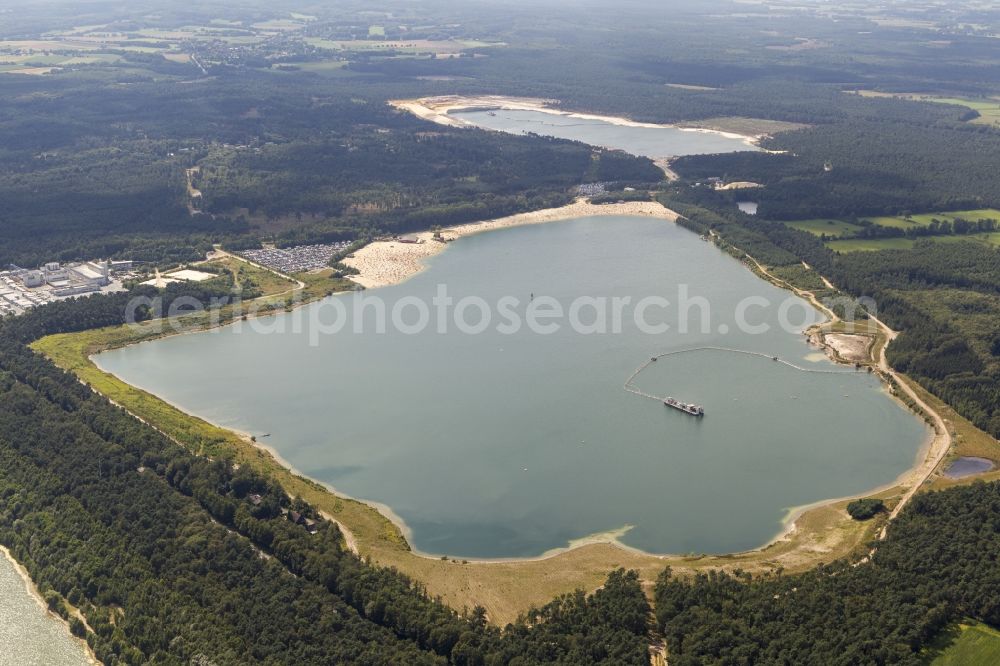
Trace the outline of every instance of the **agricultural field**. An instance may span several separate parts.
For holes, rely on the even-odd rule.
[[[63,53],[52,53],[46,52],[28,53],[17,55],[0,52],[0,73],[35,74],[35,75],[48,73],[63,68],[77,65],[100,64],[109,64],[119,62],[122,58],[118,54],[81,51],[87,55],[75,55]]]
[[[348,63],[347,60],[323,60],[319,61],[284,62],[275,68],[279,71],[305,71],[321,74],[340,73]]]
[[[880,216],[863,218],[863,222],[869,222],[874,225],[905,230],[929,226],[934,220],[954,222],[957,218],[973,222],[983,219],[989,219],[1000,224],[1000,210],[992,209],[968,210],[918,214],[906,216]],[[832,238],[845,239],[850,238],[862,229],[859,225],[843,220],[823,218],[784,222],[787,226],[819,236],[825,235]]]
[[[293,31],[301,29],[305,24],[301,21],[290,19],[276,19],[268,21],[255,23],[251,26],[257,30],[270,31]]]
[[[946,221],[953,221],[960,218],[969,221],[977,221],[981,219],[989,219],[1000,223],[1000,210],[992,209],[969,210],[929,213],[911,215],[907,217],[876,217],[864,218],[875,224],[883,226],[901,228],[905,229],[920,226],[929,226],[933,220]]]
[[[960,99],[958,98],[942,98],[926,97],[921,100],[926,101],[963,106],[971,108],[978,112],[980,116],[970,122],[996,126],[1000,125],[1000,99],[994,98],[987,100]]]
[[[879,217],[870,217],[864,219],[875,225],[892,228],[897,228],[905,230],[922,226],[927,226],[916,221],[912,218],[897,217],[891,216],[881,216]],[[926,223],[929,224],[930,220]]]
[[[45,74],[91,66],[111,66],[154,73],[159,64],[154,59],[130,58],[131,54],[161,56],[177,70],[176,65],[189,65],[193,73],[207,75],[212,66],[247,66],[266,69],[277,63],[291,65],[282,69],[334,73],[344,65],[342,54],[356,53],[366,57],[379,52],[395,57],[434,56],[454,57],[474,48],[502,46],[502,42],[465,39],[460,32],[444,36],[426,31],[403,40],[384,25],[370,24],[355,38],[342,38],[346,31],[335,27],[316,31],[317,17],[304,14],[277,12],[244,20],[221,16],[197,20],[186,14],[178,14],[175,24],[163,16],[151,16],[131,21],[82,25],[9,40],[0,40],[0,73]]]
[[[380,39],[354,40],[334,40],[310,37],[305,39],[306,44],[321,49],[340,51],[394,51],[414,54],[418,53],[457,54],[469,49],[498,46],[503,44],[471,40],[426,40],[420,39],[388,41]]]
[[[911,249],[920,239],[898,237],[894,238],[871,238],[832,240],[826,243],[827,247],[837,252],[873,251],[889,249]],[[926,240],[944,243],[971,242],[985,243],[995,247],[1000,247],[1000,232],[926,237]]]
[[[964,623],[946,633],[951,640],[950,644],[942,648],[935,658],[930,662],[932,666],[991,666],[1000,662],[1000,631],[981,623],[975,622],[967,624]]]
[[[832,238],[851,237],[859,231],[860,227],[856,225],[845,221],[832,219],[811,219],[809,220],[803,220],[786,222],[787,226],[819,236],[825,235]]]
[[[232,256],[227,256],[205,263],[206,266],[222,269],[233,275],[238,283],[245,287],[254,287],[259,291],[261,296],[271,296],[290,293],[297,285],[274,272],[258,267]]]
[[[784,222],[787,226],[819,236],[825,236],[830,239],[826,244],[829,248],[838,252],[870,251],[886,249],[911,249],[919,237],[856,238],[863,227],[845,220],[822,218]],[[917,214],[905,216],[884,216],[863,218],[862,222],[877,226],[904,230],[917,229],[930,226],[935,220],[942,222],[953,222],[958,219],[974,223],[980,220],[992,220],[1000,228],[1000,210],[992,209],[967,210]],[[1000,232],[985,231],[981,233],[924,236],[934,240],[947,243],[959,242],[964,240],[985,243],[1000,247]]]
[[[172,43],[149,39],[137,39],[131,36],[116,36],[92,40],[84,39],[12,40],[0,41],[0,72],[10,73],[37,74],[90,65],[115,65],[121,63],[124,58],[121,52],[140,54],[161,54],[166,57],[183,55],[174,51]]]
[[[892,97],[917,101],[963,106],[977,111],[980,115],[971,121],[972,123],[996,126],[1000,124],[1000,97],[994,97],[983,99],[962,98],[903,93],[885,93],[874,91],[857,91],[861,96],[870,97]]]
[[[48,32],[34,39],[0,40],[0,72],[41,73],[85,65],[129,65],[122,53],[160,55],[173,63],[238,64],[244,58],[262,59],[273,53],[282,56],[297,52],[295,43],[288,43],[287,38],[305,28],[308,19],[284,16],[250,25],[221,18],[211,19],[201,25],[180,23],[176,26],[117,24],[79,26],[66,30]]]
[[[825,245],[830,249],[839,253],[844,253],[862,251],[874,251],[890,249],[911,249],[915,243],[915,239],[901,238],[894,238],[854,239],[828,241]]]

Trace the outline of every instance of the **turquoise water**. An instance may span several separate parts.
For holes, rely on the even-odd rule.
[[[310,318],[333,322],[331,299],[259,322],[282,332],[252,331],[249,325],[167,338],[101,354],[97,365],[210,421],[257,435],[298,470],[352,496],[385,504],[407,523],[415,549],[460,557],[531,557],[589,535],[630,526],[622,542],[652,552],[732,552],[763,545],[778,532],[790,507],[867,491],[890,482],[911,466],[929,430],[888,396],[868,373],[806,373],[760,358],[706,350],[661,359],[635,379],[643,391],[703,404],[708,414],[700,420],[622,390],[626,379],[653,354],[708,345],[759,351],[813,369],[840,370],[807,345],[800,330],[819,316],[805,302],[755,277],[734,259],[675,224],[649,218],[603,217],[505,229],[460,239],[431,261],[431,267],[403,284],[366,293],[392,305],[415,296],[428,304],[443,284],[455,301],[474,295],[493,305],[503,297],[517,298],[522,316],[528,303],[552,298],[566,310],[577,297],[666,297],[672,306],[648,308],[646,320],[672,326],[666,333],[643,332],[626,308],[620,333],[581,334],[567,324],[547,336],[523,329],[509,334],[498,331],[499,316],[480,334],[399,331],[320,334]],[[681,332],[680,289],[711,304],[706,331],[694,307],[688,333]],[[736,312],[751,297],[771,303],[746,308],[745,319],[771,328],[759,334],[740,331]],[[780,304],[787,302],[794,327],[782,330]],[[340,296],[350,321],[352,296]],[[595,318],[585,308],[579,318],[586,323]]]
[[[517,134],[526,132],[578,141],[601,147],[620,149],[633,154],[653,158],[746,151],[759,151],[758,147],[743,139],[712,132],[683,130],[675,127],[651,127],[618,125],[602,120],[576,117],[536,111],[498,109],[492,112],[483,110],[458,111],[448,114],[478,127]]]
[[[7,558],[0,554],[0,666],[81,666],[92,663],[86,656],[83,644],[72,638],[63,622],[48,613],[30,592],[14,566]]]

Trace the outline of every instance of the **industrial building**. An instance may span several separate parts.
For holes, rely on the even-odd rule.
[[[29,288],[35,288],[43,286],[46,282],[44,274],[40,271],[34,270],[36,271],[28,271],[23,274],[22,281],[25,286]]]
[[[57,262],[49,262],[44,265],[40,272],[46,284],[51,287],[54,296],[59,297],[75,295],[97,291],[110,283],[110,267],[108,262],[89,262],[73,264],[64,266]],[[28,271],[22,275],[22,282],[28,288],[37,282],[37,271]]]
[[[26,269],[13,265],[6,271],[0,271],[0,315],[9,314],[19,314],[32,307],[67,297],[96,292],[109,288],[113,290],[121,287],[112,281],[112,263],[107,261],[91,261],[63,265],[58,262],[48,262],[36,270]],[[131,262],[115,262],[124,270],[131,268]]]

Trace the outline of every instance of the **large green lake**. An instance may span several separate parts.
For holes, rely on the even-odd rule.
[[[643,332],[626,308],[620,333],[580,333],[566,322],[552,334],[498,331],[499,317],[482,333],[393,330],[319,335],[309,320],[333,309],[332,299],[258,322],[269,330],[252,330],[250,324],[158,340],[98,355],[99,366],[210,421],[257,435],[296,469],[347,494],[386,505],[407,524],[416,550],[462,557],[532,557],[585,536],[631,526],[621,541],[651,552],[730,552],[760,546],[777,534],[791,507],[862,492],[889,483],[911,466],[929,433],[924,423],[891,399],[872,376],[850,370],[837,374],[802,372],[765,358],[715,351],[699,351],[660,359],[635,380],[646,391],[704,404],[708,415],[698,419],[622,390],[626,378],[653,354],[708,345],[758,351],[816,370],[840,370],[807,345],[801,330],[819,315],[804,302],[755,277],[737,261],[673,223],[648,218],[600,217],[505,229],[460,239],[431,261],[429,269],[400,285],[367,292],[391,307],[403,298],[429,303],[443,284],[455,300],[474,295],[493,305],[504,297],[517,298],[522,316],[529,302],[553,299],[566,309],[577,297],[664,297],[676,304],[682,289],[711,303],[709,327],[703,331],[697,313],[682,334],[678,307],[649,307],[645,321],[672,325],[666,333]],[[743,332],[737,322],[742,302],[747,323],[769,325],[767,333]],[[795,324],[786,331],[780,323],[783,313]],[[341,298],[351,320],[351,294]],[[479,319],[473,308],[465,320]]]

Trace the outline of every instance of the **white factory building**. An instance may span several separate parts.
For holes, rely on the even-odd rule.
[[[106,262],[88,262],[63,265],[57,262],[50,262],[45,264],[38,270],[21,271],[17,274],[19,279],[26,288],[50,287],[53,295],[59,297],[87,293],[99,290],[110,283],[110,263]]]
[[[0,316],[20,314],[33,307],[64,298],[107,290],[118,290],[122,287],[111,280],[114,270],[127,270],[132,268],[132,262],[89,261],[66,264],[51,261],[36,269],[25,269],[11,264],[8,270],[0,270]]]

